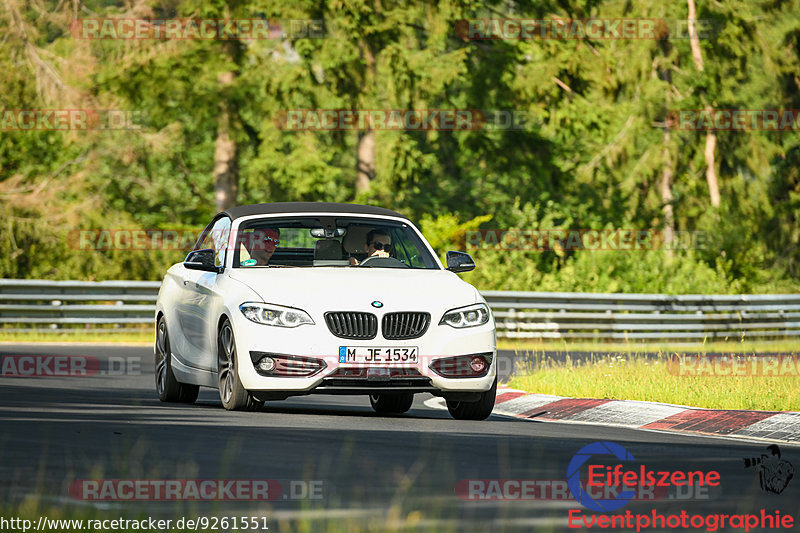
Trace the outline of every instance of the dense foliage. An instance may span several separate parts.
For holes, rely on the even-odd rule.
[[[0,107],[7,109],[111,109],[144,111],[145,117],[139,130],[1,131],[0,141],[0,274],[9,278],[159,279],[166,265],[183,257],[180,251],[81,250],[68,238],[71,231],[95,228],[198,228],[215,212],[215,161],[222,131],[230,140],[238,183],[237,203],[300,200],[370,203],[396,209],[416,219],[439,252],[465,246],[465,232],[479,228],[626,228],[706,232],[705,246],[671,251],[475,251],[480,268],[464,277],[484,289],[698,293],[797,291],[800,274],[800,136],[797,131],[717,131],[715,157],[721,202],[714,208],[706,180],[706,132],[666,128],[669,111],[684,109],[800,109],[800,0],[697,1],[697,16],[714,28],[699,41],[704,68],[698,69],[689,39],[673,29],[688,18],[688,1],[644,2],[589,0],[514,2],[355,0],[309,1],[223,0],[7,0],[0,9]],[[295,109],[468,109],[517,111],[529,118],[524,129],[485,128],[467,131],[374,131],[374,172],[366,188],[355,186],[361,133],[354,131],[289,131],[281,128],[280,114]],[[260,40],[114,40],[74,38],[69,25],[76,17],[323,20],[324,38],[304,38],[301,33]],[[469,39],[455,29],[463,18],[662,18],[661,39]],[[669,197],[660,189],[665,169],[670,169]]]

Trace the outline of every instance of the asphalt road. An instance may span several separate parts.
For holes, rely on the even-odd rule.
[[[147,515],[171,518],[232,514],[265,517],[271,531],[296,529],[337,531],[380,530],[401,526],[433,531],[567,530],[568,511],[575,508],[593,514],[567,495],[559,499],[466,501],[455,493],[471,479],[530,480],[564,482],[570,460],[582,447],[596,441],[611,441],[624,447],[650,471],[718,471],[721,485],[682,499],[674,486],[659,501],[632,501],[620,511],[698,514],[760,512],[800,515],[800,472],[780,494],[766,492],[760,487],[758,467],[744,468],[743,459],[767,454],[766,444],[575,424],[526,421],[495,416],[483,422],[454,421],[446,412],[423,405],[429,395],[418,395],[409,414],[383,418],[373,413],[367,398],[317,395],[268,403],[263,411],[252,413],[225,412],[215,390],[203,389],[196,405],[161,404],[154,394],[152,348],[90,345],[0,345],[0,355],[88,355],[100,360],[100,373],[89,377],[0,377],[0,494],[9,510],[25,508],[24,501],[38,500],[41,509],[65,508],[96,515],[126,518]],[[175,502],[81,501],[70,494],[70,485],[85,479],[276,479],[283,489],[276,500],[266,502]],[[800,469],[800,447],[781,446],[782,459]],[[313,488],[319,493],[316,499],[303,498],[303,491]],[[476,489],[479,496],[492,492],[487,482]]]

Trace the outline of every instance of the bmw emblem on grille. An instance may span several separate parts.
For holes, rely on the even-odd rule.
[[[382,308],[384,304],[381,302],[376,300],[371,303],[372,306],[376,308]]]

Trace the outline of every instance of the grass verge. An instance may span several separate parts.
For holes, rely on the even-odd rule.
[[[116,331],[112,329],[81,330],[77,329],[54,332],[5,332],[0,329],[0,342],[16,343],[121,343],[152,344],[154,340],[154,330],[149,328],[138,331]]]
[[[800,411],[800,377],[794,376],[683,376],[671,373],[666,360],[672,353],[663,351],[655,354],[648,354],[632,352],[593,356],[577,363],[568,357],[565,362],[556,362],[542,358],[528,358],[509,383],[509,387],[540,394],[549,394],[567,397],[649,401],[707,408],[782,411]]]

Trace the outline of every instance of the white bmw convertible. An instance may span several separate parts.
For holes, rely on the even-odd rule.
[[[194,403],[200,386],[218,388],[223,407],[234,410],[260,409],[264,402],[313,393],[367,395],[377,413],[404,413],[411,407],[415,392],[443,396],[454,419],[487,419],[493,408],[497,386],[495,325],[491,311],[478,291],[455,274],[476,267],[468,254],[448,251],[446,269],[411,220],[389,209],[351,204],[315,203],[274,203],[234,207],[213,217],[184,262],[172,266],[165,275],[157,300],[155,353],[157,394],[162,401]]]

